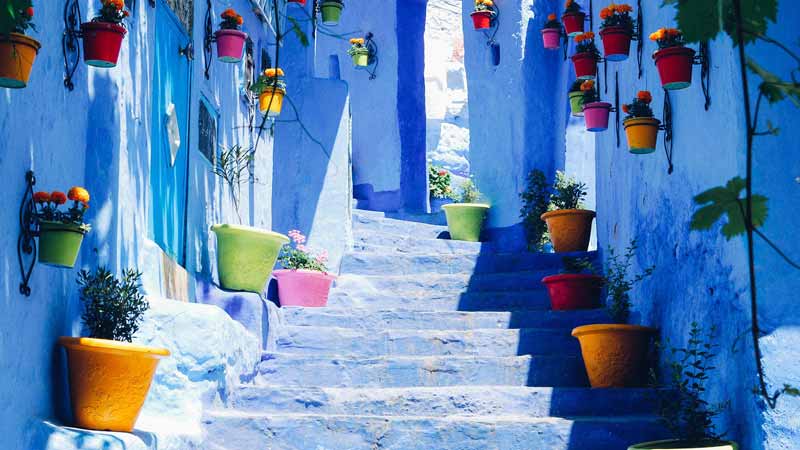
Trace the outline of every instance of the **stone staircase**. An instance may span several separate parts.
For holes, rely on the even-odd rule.
[[[342,262],[342,274],[332,292],[328,309],[287,308],[280,311],[281,318],[273,348],[263,354],[254,379],[231,391],[224,408],[208,412],[204,420],[208,449],[335,450],[385,449],[623,450],[632,443],[664,437],[652,412],[653,392],[647,389],[601,390],[588,388],[577,341],[570,336],[572,327],[608,320],[603,311],[553,312],[539,279],[559,270],[561,256],[541,254],[499,254],[486,245],[437,239],[446,227],[388,219],[375,212],[355,211],[354,220],[355,247]]]

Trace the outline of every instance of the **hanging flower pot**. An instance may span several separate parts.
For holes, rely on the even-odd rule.
[[[578,117],[582,117],[584,115],[583,110],[584,100],[584,96],[583,92],[579,91],[572,91],[568,93],[570,105],[571,115]]]
[[[83,187],[73,187],[68,194],[57,191],[51,193],[43,192],[37,192],[32,196],[36,209],[35,215],[39,226],[38,259],[40,263],[56,267],[73,268],[77,259],[85,234],[91,229],[90,225],[83,222],[83,217],[88,208],[89,194]],[[68,199],[73,202],[72,206],[66,211],[59,210],[61,206],[67,203]]]
[[[719,441],[715,440],[699,441],[673,440],[663,440],[638,444],[628,447],[628,450],[739,450],[738,443],[731,441]]]
[[[348,53],[351,57],[356,68],[364,68],[369,66],[370,54],[370,50],[365,45],[365,38],[354,38],[349,40],[352,48],[348,49]]]
[[[294,4],[303,7],[306,5],[306,0],[288,0],[289,5],[290,4]]]
[[[494,0],[475,0],[475,9],[471,14],[475,31],[476,30],[484,30],[492,27],[492,23],[496,15]]]
[[[584,115],[587,131],[594,132],[600,132],[608,129],[609,117],[612,105],[610,103],[597,101],[599,102],[584,103]]]
[[[673,29],[663,28],[651,34],[650,39],[658,43],[659,49],[653,55],[660,77],[663,88],[667,90],[678,90],[688,88],[692,82],[692,71],[695,53],[693,49],[685,47],[682,34],[679,30]]]
[[[597,72],[597,68],[599,57],[599,52],[596,47],[594,41],[594,32],[588,32],[576,36],[575,40],[577,44],[576,49],[576,53],[571,57],[574,67],[576,78],[580,80],[591,79],[596,78]]]
[[[217,235],[217,260],[220,285],[225,289],[236,291],[246,291],[261,294],[271,274],[283,245],[289,242],[289,238],[279,233],[243,226],[222,224],[212,226],[211,230]]]
[[[286,84],[283,79],[284,73],[282,69],[278,68],[268,68],[261,74],[256,82],[251,88],[252,92],[259,96],[259,109],[262,114],[266,114],[269,117],[275,117],[279,116],[282,110],[283,100],[286,93]]]
[[[81,24],[84,54],[84,61],[91,66],[103,68],[116,67],[122,43],[127,31],[124,27],[124,19],[129,16],[129,12],[124,9],[124,2],[120,0],[101,0],[102,6],[100,14],[91,21]]]
[[[562,24],[556,19],[556,14],[550,14],[546,23],[541,31],[542,35],[544,48],[552,50],[560,49]]]
[[[239,30],[243,23],[243,18],[233,8],[227,8],[221,15],[223,21],[220,25],[221,29],[215,32],[215,38],[217,45],[218,60],[225,63],[239,63],[242,59],[246,41],[248,35]]]
[[[0,87],[11,88],[23,88],[27,86],[34,61],[41,46],[38,41],[20,33],[11,33],[7,35],[0,34]]]
[[[324,0],[321,5],[321,11],[323,24],[330,26],[335,26],[339,24],[344,4],[342,0]]]
[[[579,340],[583,359],[590,383],[592,388],[627,388],[644,386],[648,380],[648,356],[651,342],[658,330],[647,327],[623,324],[596,324],[578,327],[572,330],[572,335]]]
[[[600,17],[602,19],[600,35],[604,46],[604,55],[607,60],[612,61],[621,61],[626,60],[629,56],[631,40],[634,32],[634,22],[630,15],[632,8],[629,4],[613,4],[601,10]]]
[[[625,129],[628,142],[629,152],[636,154],[645,154],[654,152],[656,148],[660,121],[654,118],[650,105],[652,97],[649,91],[640,91],[632,103],[622,105],[622,109],[627,115],[623,122]]]
[[[543,278],[542,282],[547,288],[553,310],[574,310],[599,308],[604,280],[602,276],[590,274],[574,273],[564,273]]]
[[[586,15],[582,10],[579,4],[573,0],[567,0],[566,4],[566,8],[561,18],[567,35],[570,37],[574,37],[584,32],[585,19]]]

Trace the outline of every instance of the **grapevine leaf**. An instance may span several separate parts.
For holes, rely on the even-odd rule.
[[[746,232],[745,212],[746,199],[740,195],[745,188],[745,180],[740,177],[734,177],[725,186],[712,188],[697,195],[694,200],[699,207],[692,216],[690,227],[694,230],[708,230],[724,216],[727,220],[722,229],[722,234],[729,240]],[[768,215],[768,199],[761,195],[752,195],[752,221],[754,227],[759,227],[764,224]]]

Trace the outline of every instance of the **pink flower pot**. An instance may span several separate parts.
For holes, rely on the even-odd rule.
[[[215,34],[217,44],[218,58],[220,61],[228,63],[237,63],[242,60],[245,43],[247,38],[247,34],[239,30],[225,29],[220,29]]]
[[[305,270],[284,270],[275,270],[273,274],[277,280],[278,284],[278,288],[279,302],[281,307],[289,306],[310,307],[326,307],[329,293],[332,284],[337,276],[331,274],[320,272]]]
[[[561,30],[556,28],[545,28],[541,30],[543,40],[544,48],[547,49],[556,50],[560,48]]]
[[[612,105],[610,103],[602,102],[592,102],[584,105],[584,115],[587,131],[594,132],[606,131],[608,127],[610,110]]]

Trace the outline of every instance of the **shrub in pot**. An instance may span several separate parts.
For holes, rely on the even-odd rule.
[[[652,101],[652,96],[649,91],[640,91],[632,103],[622,105],[622,109],[627,115],[623,122],[626,133],[628,143],[629,151],[635,154],[646,154],[655,152],[657,144],[657,138],[660,124],[659,120],[654,118],[652,108],[649,106]]]
[[[256,82],[251,87],[251,91],[258,95],[259,99],[259,111],[269,117],[275,117],[279,116],[282,110],[283,101],[286,94],[286,84],[283,79],[284,75],[284,71],[280,68],[267,68],[259,77]]]
[[[586,17],[579,4],[574,0],[566,0],[565,11],[562,16],[562,20],[566,34],[570,37],[574,37],[584,32],[585,17]]]
[[[581,88],[585,80],[577,79],[571,86],[568,94],[570,107],[571,116],[580,117],[584,116],[583,110],[585,94]]]
[[[535,169],[528,174],[526,182],[526,189],[519,195],[523,205],[520,211],[520,216],[526,236],[527,242],[527,246],[530,251],[541,251],[550,241],[547,232],[547,225],[541,218],[542,214],[546,213],[549,209],[550,201],[552,195],[551,186],[542,170]]]
[[[475,0],[475,5],[474,10],[471,14],[475,31],[476,30],[483,30],[491,28],[493,21],[497,14],[495,8],[493,0]]]
[[[99,268],[93,273],[82,271],[77,279],[84,308],[82,319],[89,333],[89,337],[60,337],[58,343],[66,349],[69,371],[69,381],[71,404],[75,426],[94,430],[128,432],[132,431],[149,390],[159,360],[171,354],[168,350],[140,345],[131,343],[144,314],[149,306],[142,293],[140,282],[141,274],[133,270],[125,270],[120,279],[104,268]]]
[[[348,53],[351,57],[356,68],[364,68],[369,66],[370,62],[370,51],[365,45],[365,38],[352,38],[350,41],[351,46],[348,50]]]
[[[299,230],[290,230],[287,235],[292,239],[292,243],[284,245],[278,260],[283,268],[274,272],[278,285],[278,293],[280,306],[323,307],[327,305],[328,297],[331,286],[336,277],[328,272],[326,265],[328,257],[327,251],[323,251],[316,254],[306,246],[306,238]]]
[[[479,242],[481,233],[490,205],[483,203],[478,203],[481,195],[472,180],[467,180],[462,187],[457,203],[443,205],[441,209],[444,209],[451,239],[474,242]]]
[[[574,310],[599,308],[605,278],[597,274],[593,263],[586,258],[578,258],[564,257],[564,268],[562,273],[543,278],[542,282],[547,288],[553,310]]]
[[[561,38],[562,24],[557,20],[557,16],[554,14],[550,14],[547,21],[541,31],[542,35],[544,48],[552,50],[556,50],[560,48]]]
[[[596,46],[594,40],[594,33],[590,31],[575,36],[576,48],[576,52],[571,58],[577,79],[585,80],[586,79],[595,79],[597,74],[597,64],[600,57],[599,51]]]
[[[610,111],[613,106],[609,103],[601,101],[599,94],[596,89],[594,80],[587,80],[582,84],[581,88],[584,93],[583,106],[583,113],[587,131],[594,132],[600,132],[608,129]]]
[[[335,26],[339,23],[344,5],[343,0],[324,0],[320,5],[323,24],[330,26]]]
[[[220,16],[223,20],[220,25],[220,29],[214,34],[217,45],[218,58],[221,62],[230,63],[239,63],[242,59],[245,45],[248,35],[239,29],[243,24],[243,18],[233,8],[227,8]]]
[[[34,14],[34,10],[31,0],[9,0],[0,10],[0,87],[11,88],[23,88],[27,86],[34,61],[42,45],[36,40],[24,34],[28,28],[36,30],[32,21]]]
[[[649,365],[650,345],[658,330],[648,327],[627,324],[631,305],[629,292],[636,284],[653,273],[655,268],[651,267],[630,279],[628,273],[637,247],[634,240],[627,249],[625,255],[621,257],[615,253],[613,249],[609,249],[609,257],[605,277],[605,283],[607,291],[607,305],[614,323],[586,325],[574,328],[571,334],[579,340],[584,363],[590,383],[593,388],[619,388],[644,386],[647,381]]]
[[[453,203],[454,194],[451,185],[451,175],[446,169],[431,165],[428,171],[429,194],[431,209],[431,213],[438,213],[442,211],[442,206]]]
[[[33,195],[39,231],[38,254],[38,261],[43,264],[57,267],[70,268],[74,267],[85,234],[91,229],[90,225],[83,222],[83,218],[88,208],[90,197],[88,191],[80,187],[72,187],[67,194],[57,191],[51,193],[43,192],[37,192]],[[72,205],[67,211],[61,211],[60,207],[66,204],[68,200],[72,201]]]
[[[653,55],[660,77],[663,88],[667,90],[678,90],[688,88],[692,81],[692,71],[695,53],[693,49],[685,47],[685,43],[681,31],[673,28],[662,28],[650,35],[650,40],[657,42],[659,49]]]
[[[584,251],[588,249],[595,212],[581,208],[583,200],[587,194],[585,183],[578,182],[559,171],[556,175],[556,181],[552,191],[549,196],[549,211],[544,213],[540,217],[546,224],[555,252],[573,252]]]
[[[122,42],[127,32],[124,26],[124,19],[128,17],[129,13],[125,8],[124,0],[101,0],[102,6],[100,14],[91,21],[81,24],[84,54],[84,61],[91,66],[105,68],[116,67]]]
[[[630,46],[634,31],[634,22],[630,15],[632,8],[629,4],[612,4],[600,11],[600,17],[602,21],[599,34],[603,43],[605,59],[609,61],[622,61],[628,59],[630,50]]]

